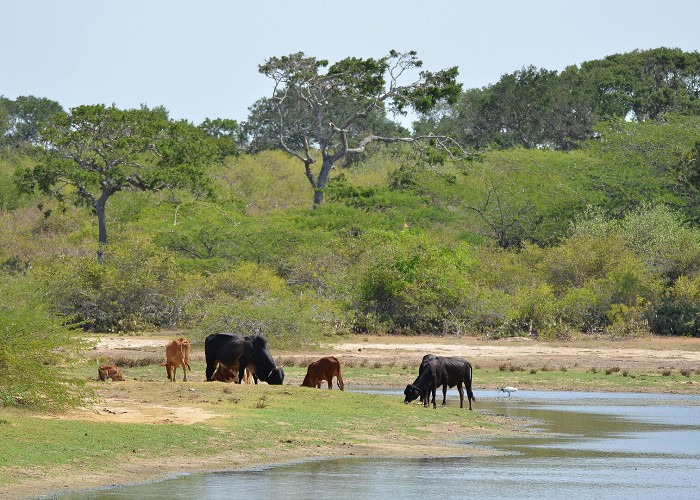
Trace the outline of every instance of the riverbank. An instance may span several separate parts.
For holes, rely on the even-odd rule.
[[[307,458],[343,456],[407,456],[414,457],[468,455],[485,451],[451,444],[458,439],[529,431],[523,422],[479,412],[478,401],[474,412],[457,408],[452,400],[446,409],[427,410],[418,405],[403,405],[401,397],[312,390],[298,387],[309,361],[330,353],[341,359],[347,386],[403,387],[414,379],[419,361],[426,352],[467,357],[475,367],[475,388],[494,392],[500,384],[542,389],[603,390],[700,393],[700,342],[696,339],[641,339],[622,342],[588,341],[544,343],[523,339],[494,341],[427,337],[353,337],[315,350],[272,351],[287,374],[284,386],[245,386],[203,382],[203,351],[195,345],[189,382],[169,383],[158,363],[169,336],[130,337],[102,336],[82,376],[92,380],[97,360],[117,359],[125,364],[126,382],[96,384],[100,398],[93,407],[60,415],[37,415],[17,410],[0,410],[4,441],[14,438],[14,448],[1,454],[6,457],[0,470],[0,498],[25,498],[52,492],[155,480],[183,472],[230,470]]]

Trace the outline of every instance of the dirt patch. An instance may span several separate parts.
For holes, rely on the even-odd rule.
[[[471,337],[461,339],[434,337],[356,337],[351,340],[341,342],[333,346],[324,346],[323,351],[349,360],[401,364],[418,365],[424,354],[429,353],[445,356],[458,356],[466,358],[476,367],[495,368],[504,363],[518,364],[528,368],[545,366],[588,369],[593,368],[605,369],[609,367],[620,366],[639,371],[654,371],[662,368],[687,369],[700,369],[700,339],[681,339],[649,338],[619,342],[603,341],[582,341],[567,343],[547,343],[524,338],[497,340],[483,340]]]

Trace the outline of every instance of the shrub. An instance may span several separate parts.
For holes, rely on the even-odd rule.
[[[58,259],[54,259],[50,265],[40,271],[44,282],[49,290],[49,295],[62,313],[76,317],[86,329],[98,331],[129,331],[175,325],[183,316],[180,284],[186,281],[178,273],[173,260],[164,252],[156,247],[147,239],[136,238],[119,244],[111,244],[108,248],[104,262],[100,265],[93,256]]]
[[[266,336],[273,346],[307,345],[318,341],[322,335],[334,333],[334,328],[341,322],[338,311],[333,302],[311,295],[306,296],[294,294],[283,279],[270,269],[255,263],[244,262],[231,270],[209,276],[198,300],[192,302],[187,309],[188,325],[192,328],[195,337],[202,339],[212,332],[233,332],[245,335],[260,334]]]
[[[0,405],[7,406],[23,405],[43,409],[61,409],[85,404],[94,395],[85,386],[83,381],[70,377],[65,368],[79,360],[81,351],[90,347],[77,332],[71,319],[54,313],[46,301],[40,284],[26,277],[12,277],[4,275],[0,281],[0,337],[2,341],[0,352]]]
[[[662,335],[681,335],[700,336],[700,274],[693,277],[680,276],[666,294],[652,316],[650,322],[650,328],[654,333]]]
[[[369,263],[361,277],[359,294],[357,301],[359,312],[374,318],[388,331],[410,333],[452,333],[446,330],[447,320],[465,319],[466,304],[470,294],[464,271],[472,264],[467,250],[463,248],[453,250],[437,247],[424,238],[403,233],[369,253]]]

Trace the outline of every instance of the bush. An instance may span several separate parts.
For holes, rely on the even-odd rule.
[[[41,285],[26,277],[14,277],[3,275],[0,280],[0,336],[2,343],[0,350],[0,406],[29,406],[40,409],[61,409],[85,404],[93,395],[85,386],[83,381],[69,377],[66,368],[79,360],[81,351],[90,347],[77,333],[70,318],[55,314],[44,298]]]
[[[670,289],[656,310],[650,321],[650,328],[654,333],[662,335],[689,335],[695,337],[700,336],[700,276],[690,277],[681,275]]]
[[[76,317],[86,329],[103,332],[112,331],[133,331],[143,329],[174,326],[182,317],[183,297],[187,291],[180,286],[186,280],[179,274],[172,258],[152,244],[148,239],[135,239],[109,245],[104,263],[98,263],[94,257],[84,257],[56,259],[41,272],[49,291],[49,295],[62,313]]]
[[[274,345],[280,347],[311,344],[318,341],[322,335],[334,333],[333,328],[341,323],[333,302],[324,300],[313,295],[294,294],[283,280],[273,270],[252,262],[245,262],[228,271],[209,276],[200,292],[200,297],[188,307],[188,322],[196,338],[204,339],[208,334],[219,332],[233,332],[245,335],[262,334]]]
[[[358,292],[358,308],[360,314],[373,318],[387,331],[397,333],[450,333],[449,326],[466,320],[465,313],[470,292],[465,272],[472,262],[465,248],[451,250],[435,246],[425,238],[403,233],[392,240],[376,248],[368,254],[369,262],[361,277],[360,288]]]

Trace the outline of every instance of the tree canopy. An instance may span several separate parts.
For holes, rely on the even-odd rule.
[[[40,127],[52,116],[58,113],[62,113],[63,109],[59,103],[50,99],[31,96],[20,96],[13,100],[0,96],[0,146],[23,146],[36,144],[39,138]]]
[[[370,143],[419,142],[428,137],[412,137],[399,127],[389,123],[387,113],[405,114],[410,110],[426,113],[441,102],[454,103],[461,92],[461,85],[455,81],[459,71],[455,67],[435,72],[419,71],[423,64],[414,51],[404,53],[392,51],[386,56],[378,59],[349,57],[329,66],[328,61],[305,56],[302,52],[280,57],[272,57],[259,67],[259,71],[273,81],[272,96],[260,100],[252,106],[250,116],[246,126],[254,147],[279,147],[303,163],[306,176],[314,191],[313,206],[321,205],[331,169],[340,158],[364,152]],[[312,169],[320,154],[321,166],[317,172]]]
[[[184,121],[170,121],[162,111],[143,109],[120,110],[114,106],[92,105],[73,108],[69,113],[55,114],[39,133],[44,149],[37,165],[22,172],[23,189],[29,190],[36,186],[45,194],[62,200],[71,196],[77,204],[89,207],[98,218],[98,260],[102,259],[107,237],[106,205],[111,195],[124,190],[156,191],[167,188],[186,187],[204,193],[208,190],[204,167],[213,162],[217,153],[216,148],[199,129]]]
[[[418,133],[449,134],[461,143],[476,148],[497,147],[503,149],[519,145],[528,148],[546,147],[561,150],[573,149],[586,139],[594,136],[596,122],[612,119],[627,119],[642,122],[648,119],[659,119],[666,113],[693,115],[700,114],[700,52],[684,52],[679,49],[660,48],[612,55],[600,60],[588,61],[579,66],[571,66],[560,72],[529,66],[502,76],[499,81],[480,89],[470,89],[464,92],[456,104],[436,108],[433,112],[421,116],[415,127]]]

